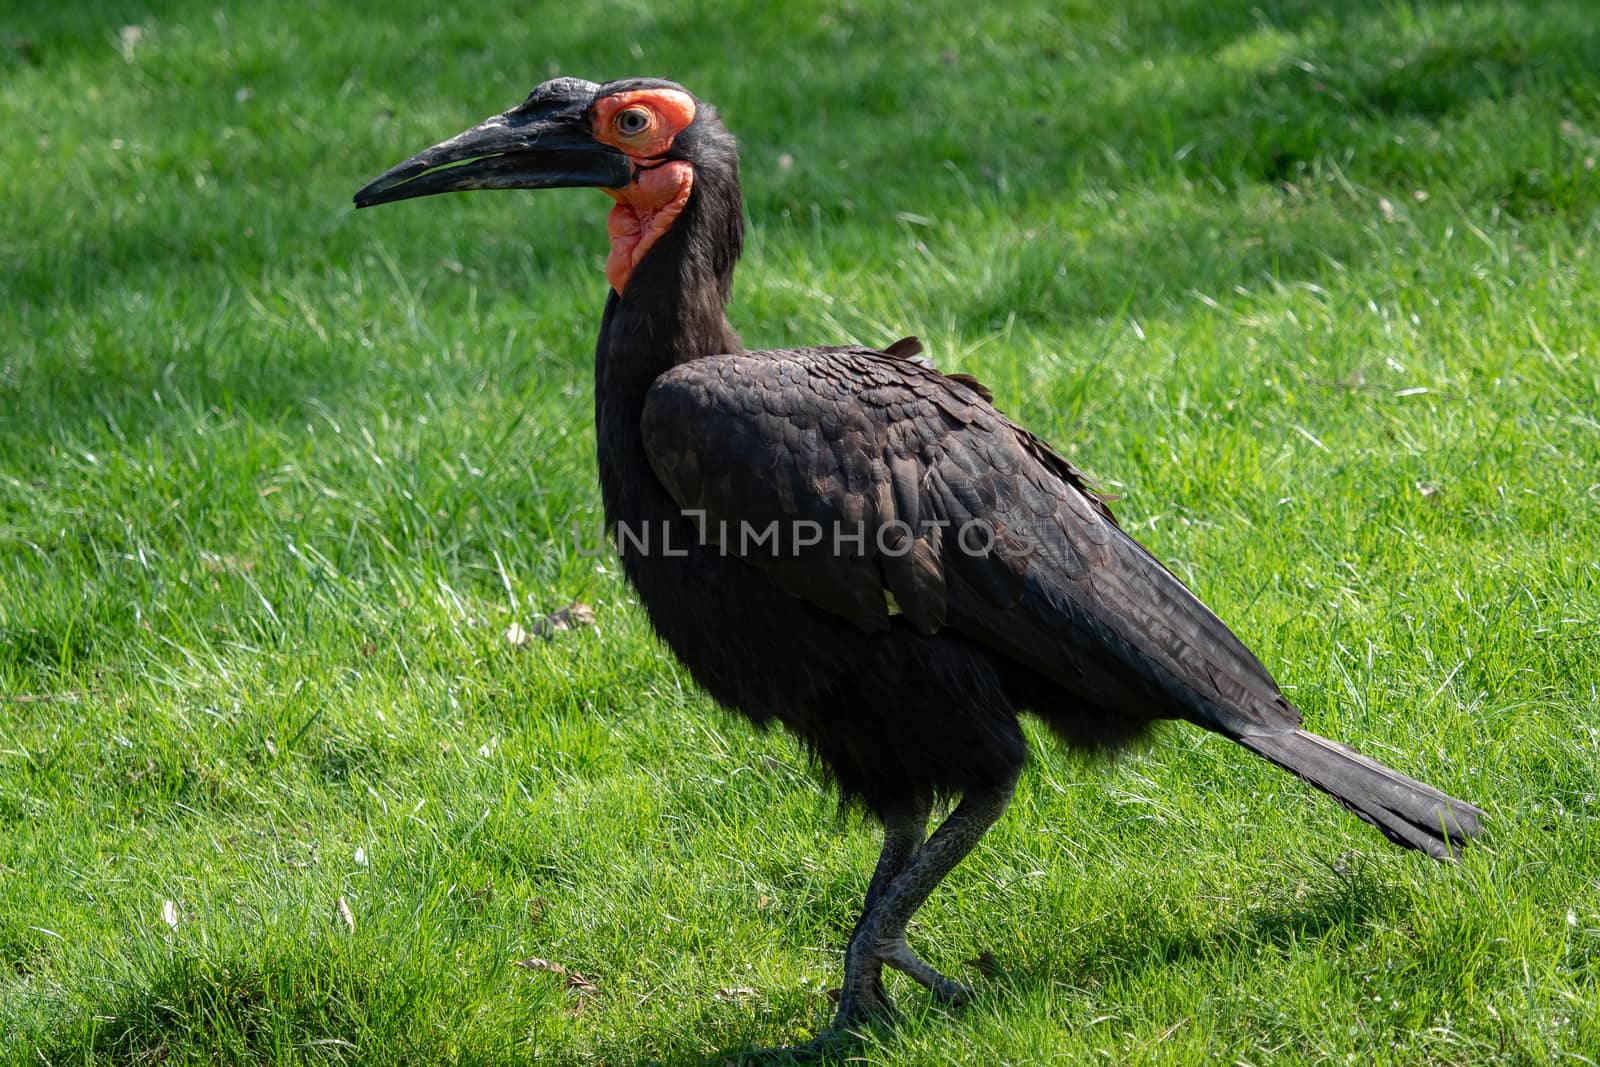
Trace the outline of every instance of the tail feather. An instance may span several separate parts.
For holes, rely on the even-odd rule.
[[[1300,729],[1281,733],[1234,736],[1234,741],[1322,790],[1397,844],[1443,859],[1458,859],[1462,846],[1480,832],[1481,809],[1396,772],[1342,744]]]

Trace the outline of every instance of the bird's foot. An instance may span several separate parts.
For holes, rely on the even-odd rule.
[[[859,1049],[864,1039],[863,1028],[859,1026],[853,1028],[830,1025],[809,1042],[790,1050],[796,1061],[803,1063],[824,1063],[846,1059]]]
[[[928,988],[936,1001],[946,1006],[959,1006],[975,995],[974,990],[941,974],[917,956],[902,936],[879,939],[870,953],[853,939],[847,954],[846,978],[833,1019],[813,1040],[800,1045],[757,1049],[741,1054],[734,1062],[745,1064],[825,1063],[844,1060],[859,1049],[867,1035],[873,1030],[893,1025],[901,1018],[885,992],[880,971],[886,965],[902,972]]]
[[[794,1064],[821,1064],[844,1060],[860,1047],[861,1034],[847,1030],[840,1030],[830,1026],[810,1041],[800,1045],[768,1047],[748,1050],[722,1061],[728,1067],[775,1067]]]
[[[881,977],[875,975],[856,983],[853,991],[849,982],[841,992],[832,1022],[810,1041],[799,1045],[762,1048],[742,1053],[728,1063],[760,1065],[828,1063],[845,1060],[859,1049],[868,1033],[876,1028],[892,1024],[899,1017],[882,988]]]
[[[843,1035],[862,1032],[873,1027],[894,1024],[900,1017],[887,995],[882,982],[881,965],[871,967],[868,973],[853,977],[848,971],[839,996],[833,1020],[818,1038],[833,1034]]]

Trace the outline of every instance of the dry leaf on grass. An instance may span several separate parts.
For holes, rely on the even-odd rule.
[[[524,969],[541,971],[561,975],[566,975],[566,968],[561,964],[539,957],[528,957],[517,961],[516,965]]]
[[[592,625],[596,622],[595,612],[590,606],[574,600],[566,606],[541,619],[535,626],[535,632],[543,634],[576,629]]]
[[[567,605],[535,620],[529,629],[514,621],[509,625],[504,635],[507,643],[516,648],[523,647],[535,637],[550,639],[555,633],[575,630],[592,625],[597,621],[594,611],[590,606],[574,600]]]
[[[577,972],[570,971],[559,963],[538,957],[528,957],[517,962],[517,966],[530,970],[536,970],[559,975],[564,978],[566,987],[581,992],[588,992],[596,989],[596,985]]]
[[[136,49],[145,36],[146,31],[143,27],[131,24],[122,26],[118,32],[118,50],[125,62],[130,63],[134,62]]]
[[[485,882],[484,886],[467,894],[463,902],[464,906],[475,910],[482,909],[492,898],[494,889],[491,878]]]
[[[0,700],[8,702],[26,704],[30,703],[77,702],[89,696],[98,696],[101,691],[68,690],[58,693],[28,693],[0,695]]]

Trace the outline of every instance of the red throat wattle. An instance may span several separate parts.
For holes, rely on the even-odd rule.
[[[596,101],[593,113],[595,139],[623,151],[634,164],[634,180],[625,188],[605,190],[616,202],[607,220],[611,246],[605,272],[613,290],[622,295],[637,265],[680,215],[691,194],[694,178],[693,166],[684,160],[663,160],[678,135],[693,122],[698,107],[693,97],[681,90],[660,88],[619,92]]]
[[[612,246],[606,262],[606,275],[613,289],[619,294],[623,293],[633,271],[653,245],[671,226],[686,205],[692,189],[694,174],[692,165],[683,161],[672,161],[641,172],[632,184],[622,190],[605,190],[617,201],[608,217],[608,232]]]

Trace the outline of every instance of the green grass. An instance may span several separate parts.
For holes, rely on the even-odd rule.
[[[1397,852],[1335,806],[1229,745],[1180,729],[1118,764],[1083,765],[1042,742],[1011,813],[918,917],[912,938],[948,970],[987,947],[1002,967],[973,1006],[949,1014],[896,984],[906,1020],[863,1050],[869,1063],[1596,1063],[1600,1050],[1600,27],[1587,0],[960,3],[460,5],[57,0],[0,16],[0,1062],[18,1063],[672,1064],[804,1037],[820,1023],[877,843],[868,827],[836,813],[793,744],[719,713],[654,641],[611,560],[575,552],[568,526],[598,521],[590,423],[591,343],[603,294],[604,200],[595,193],[478,194],[353,213],[349,194],[391,163],[512,102],[549,74],[674,76],[719,105],[742,140],[752,235],[733,314],[751,345],[923,337],[943,366],[982,376],[1003,408],[1062,447],[1120,497],[1118,514],[1260,652],[1317,728],[1489,809],[1492,838],[1453,869]],[[576,598],[595,606],[598,625],[516,650],[503,633]],[[590,985],[515,964],[532,955],[561,963]]]

